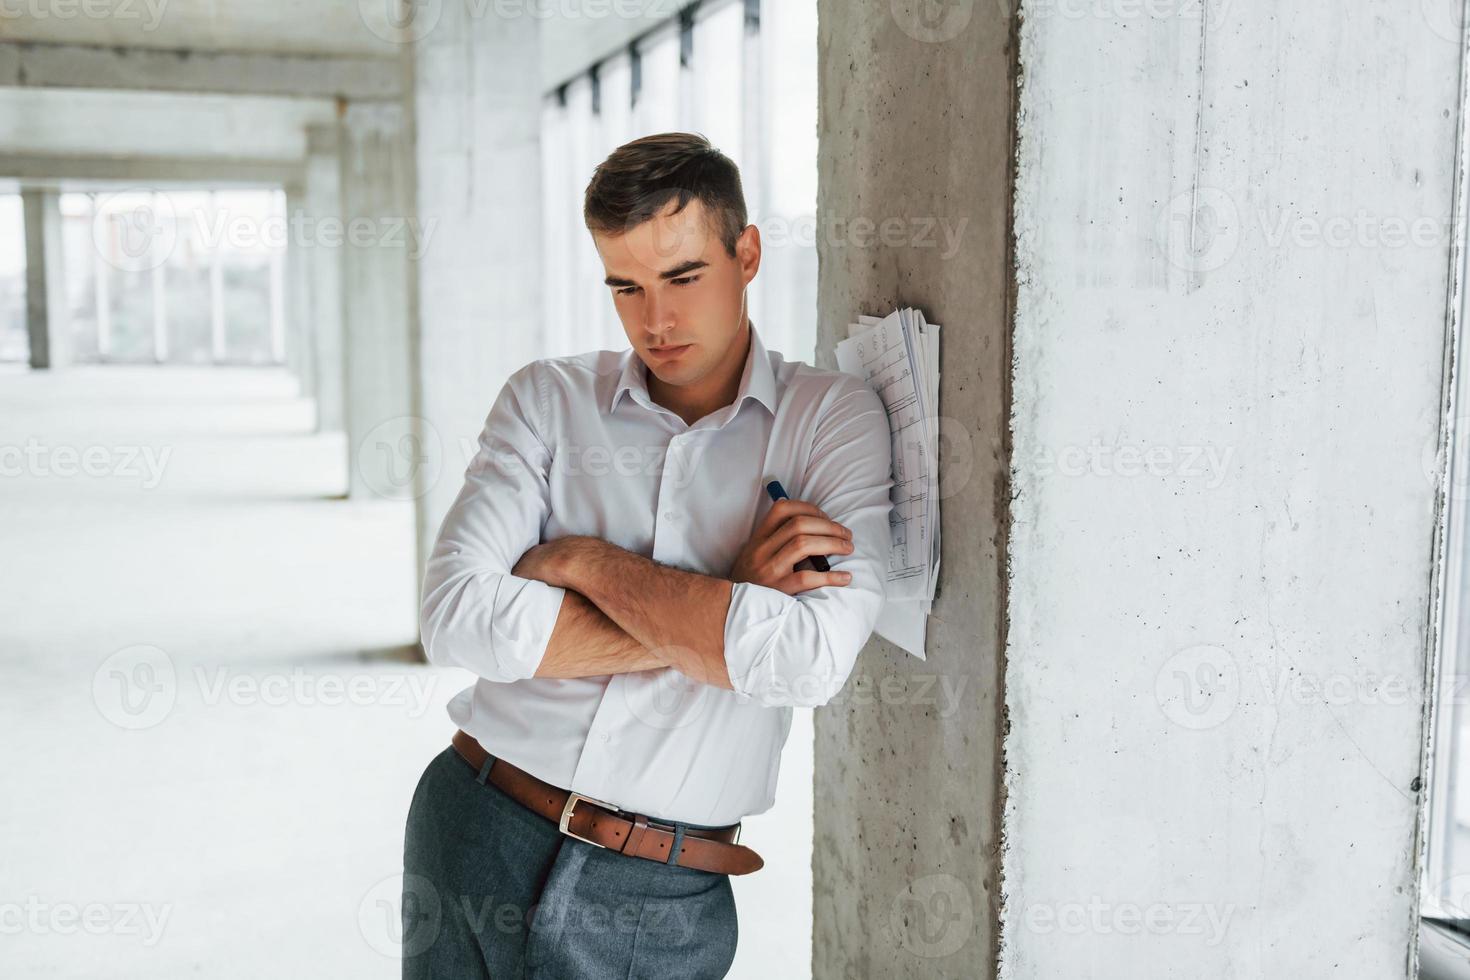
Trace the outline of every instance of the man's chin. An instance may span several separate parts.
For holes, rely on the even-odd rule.
[[[698,372],[695,366],[679,363],[656,363],[649,366],[649,371],[665,384],[676,385],[684,384],[698,376]]]

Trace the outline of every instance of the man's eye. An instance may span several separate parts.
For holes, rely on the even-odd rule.
[[[632,295],[640,287],[632,286],[626,287],[619,287],[614,290],[616,295]]]
[[[669,280],[672,283],[676,285],[683,285],[691,283],[697,280],[699,278],[697,275],[691,276],[680,277]]]

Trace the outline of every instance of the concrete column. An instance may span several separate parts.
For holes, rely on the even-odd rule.
[[[877,4],[818,0],[822,42],[819,48],[818,366],[833,368],[838,329],[861,313],[884,314],[899,305],[915,305],[943,328],[940,410],[944,536],[941,581],[928,631],[927,662],[906,654],[875,635],[860,659],[841,702],[816,710],[813,882],[813,976],[819,980],[853,977],[988,977],[995,974],[1002,724],[998,694],[1003,642],[1006,393],[1008,388],[1009,192],[1012,152],[1012,18],[1005,4],[952,4],[940,20],[925,18],[941,6],[916,0]]]
[[[418,537],[425,553],[456,492],[491,403],[506,375],[545,352],[541,287],[540,100],[537,39],[542,17],[473,17],[464,4],[444,4],[439,24],[413,47],[419,220],[423,254],[419,264],[419,313],[422,405],[425,445],[440,455],[423,487]]]
[[[1326,0],[1257,0],[1251,3],[1109,4],[1024,6],[1015,211],[1014,430],[1008,617],[1003,976],[1015,980],[1074,977],[1413,977],[1430,656],[1435,646],[1435,554],[1446,476],[1437,452],[1449,413],[1446,373],[1456,235],[1463,229],[1462,25],[1452,3],[1384,5],[1363,19]],[[965,160],[973,146],[956,141],[952,159]]]
[[[68,304],[66,300],[59,191],[28,188],[21,191],[23,212],[26,265],[26,309],[30,351],[30,366],[35,369],[52,369],[66,366],[70,360],[71,345]]]
[[[316,395],[315,356],[315,331],[311,322],[312,300],[310,290],[312,285],[311,264],[313,256],[299,232],[305,227],[303,220],[306,214],[306,192],[303,184],[290,184],[285,187],[285,203],[288,232],[285,262],[286,365],[298,382],[300,393],[307,398]]]
[[[343,236],[342,168],[337,125],[307,127],[307,153],[301,207],[289,211],[290,246],[297,254],[308,282],[302,292],[309,305],[305,315],[311,363],[303,365],[304,375],[310,378],[309,388],[317,403],[317,431],[339,432],[345,429],[343,318]]]
[[[345,219],[342,258],[346,385],[346,428],[349,456],[349,493],[351,497],[409,499],[424,474],[411,384],[417,376],[415,348],[412,335],[412,285],[407,220],[412,194],[408,122],[403,104],[395,103],[348,103],[340,124],[342,192]]]

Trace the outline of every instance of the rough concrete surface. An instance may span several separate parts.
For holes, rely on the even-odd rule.
[[[1142,4],[1066,18],[1055,5],[1024,4],[1017,182],[1013,527],[1006,685],[1008,717],[1002,977],[1024,977],[1408,977],[1416,914],[1416,840],[1437,480],[1434,456],[1441,421],[1460,57],[1429,5],[1259,1],[1179,5],[1156,17]]]
[[[816,977],[978,977],[993,973],[998,863],[999,717],[1005,396],[1009,364],[1006,323],[1012,95],[1010,18],[999,4],[962,5],[964,18],[925,19],[933,4],[850,4],[825,0],[819,4],[819,366],[835,367],[832,351],[842,329],[860,313],[885,314],[898,305],[914,305],[943,327],[941,363],[943,569],[923,662],[874,636],[838,702],[816,712],[813,973]]]

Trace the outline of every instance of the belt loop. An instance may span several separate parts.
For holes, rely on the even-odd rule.
[[[675,821],[675,838],[671,847],[669,855],[665,863],[669,865],[675,865],[682,847],[685,835],[686,825]]]
[[[481,785],[485,784],[491,769],[496,761],[495,757],[488,754],[485,761],[481,767],[479,773],[476,778]]]

